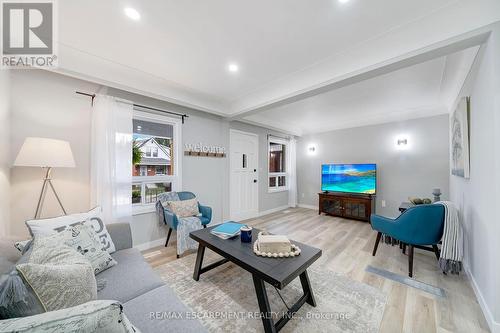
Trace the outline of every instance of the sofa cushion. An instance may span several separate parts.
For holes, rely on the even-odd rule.
[[[123,304],[124,308],[124,312],[131,322],[143,333],[152,332],[181,332],[185,333],[194,332],[205,332],[207,331],[196,317],[192,315],[193,312],[182,303],[170,287],[164,285],[148,292]]]
[[[97,298],[102,300],[106,299],[117,300],[123,303],[128,301],[144,293],[163,285],[164,284],[158,275],[157,276],[149,265],[145,262],[143,257],[139,250],[133,248],[117,251],[111,255],[116,260],[118,264],[103,272],[97,275],[97,278],[106,280],[106,287],[97,293]]]

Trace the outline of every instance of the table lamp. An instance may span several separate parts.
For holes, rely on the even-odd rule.
[[[46,172],[39,198],[35,214],[35,219],[39,218],[41,213],[44,200],[47,189],[50,186],[64,214],[67,215],[66,211],[62,204],[60,199],[51,181],[51,170],[55,167],[75,167],[75,163],[69,142],[65,141],[45,138],[33,137],[28,137],[25,140],[14,162],[14,166],[35,167],[40,167],[46,169]]]

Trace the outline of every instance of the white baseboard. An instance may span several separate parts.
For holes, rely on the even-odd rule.
[[[258,217],[265,216],[263,215],[268,215],[274,213],[290,208],[289,204],[284,206],[282,206],[271,209],[270,210],[262,211],[258,213]]]
[[[304,204],[298,204],[298,207],[303,208],[315,210],[318,210],[318,207],[316,206]]]
[[[464,270],[467,275],[468,276],[472,286],[475,294],[483,313],[484,314],[489,327],[492,333],[500,333],[500,323],[496,322],[483,296],[483,294],[479,288],[468,266],[464,264]]]
[[[160,246],[165,244],[166,240],[166,238],[162,238],[160,239],[159,239],[136,245],[134,245],[134,248],[138,249],[139,251],[143,251],[156,247]]]

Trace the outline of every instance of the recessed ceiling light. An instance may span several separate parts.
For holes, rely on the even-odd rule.
[[[341,3],[343,4],[348,2],[351,0],[338,0],[340,4]]]
[[[231,72],[235,73],[239,71],[239,66],[237,64],[233,63],[232,63],[228,65],[228,70]]]
[[[135,21],[139,20],[141,16],[140,15],[138,11],[133,8],[129,7],[128,7],[124,9],[125,14],[130,18]]]

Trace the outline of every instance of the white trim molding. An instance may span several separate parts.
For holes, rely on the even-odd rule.
[[[140,250],[138,251],[143,251],[156,247],[164,245],[166,241],[166,236],[165,238],[161,238],[156,240],[151,241],[136,245],[133,246],[133,248]]]
[[[315,210],[318,210],[318,207],[313,205],[303,204],[298,204],[298,207],[303,208]]]
[[[464,264],[464,270],[470,281],[474,292],[483,313],[490,329],[492,333],[500,333],[500,323],[495,320],[491,311],[483,296],[483,294],[475,280],[473,275],[468,266],[468,265]]]
[[[264,211],[262,211],[258,213],[258,217],[259,217],[275,213],[290,208],[289,204],[284,206],[282,206],[271,209]]]

